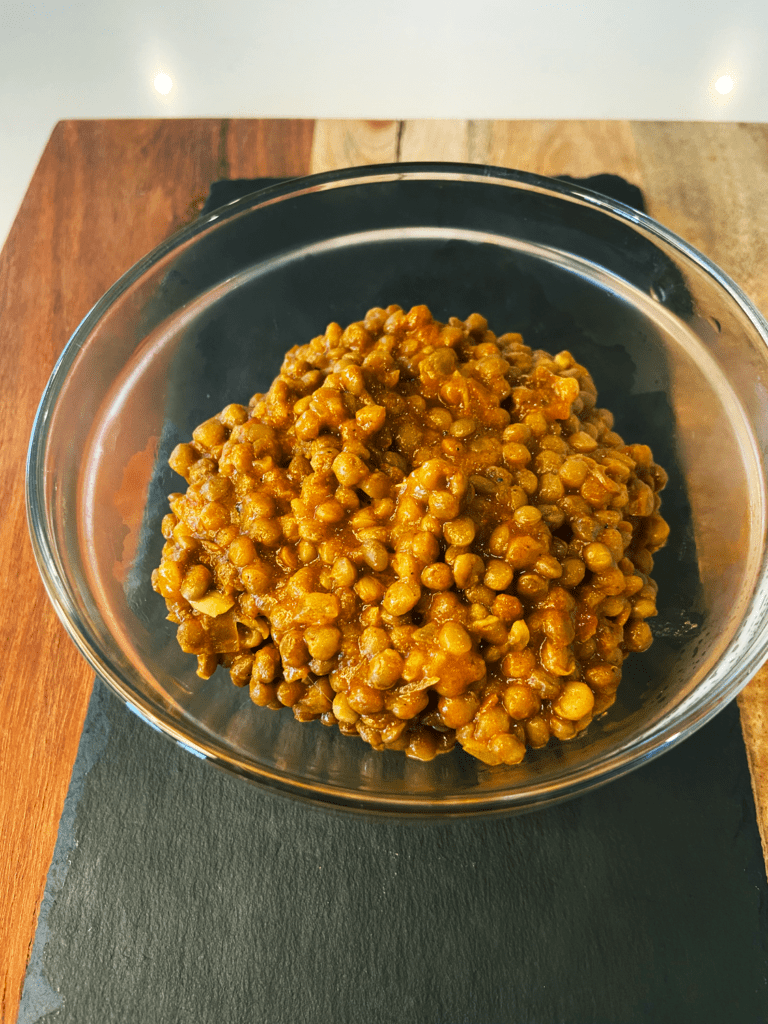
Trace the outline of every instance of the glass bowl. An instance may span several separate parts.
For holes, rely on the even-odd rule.
[[[519,811],[580,793],[621,775],[668,749],[706,722],[743,687],[767,655],[766,502],[768,324],[733,282],[701,254],[648,217],[575,185],[498,168],[452,164],[411,164],[359,168],[299,179],[266,189],[202,217],[161,245],[120,279],[80,324],[52,373],[35,422],[28,459],[27,494],[30,529],[40,570],[58,614],[84,657],[135,713],[198,757],[281,793],[331,806],[380,814],[426,817]],[[180,651],[162,599],[150,589],[150,572],[159,562],[167,494],[184,486],[166,465],[169,453],[203,419],[268,387],[290,345],[305,343],[333,320],[346,324],[393,302],[405,307],[425,302],[439,320],[481,311],[495,332],[520,331],[531,346],[570,351],[593,372],[601,405],[614,411],[617,430],[628,443],[646,442],[670,475],[661,510],[671,525],[671,541],[655,558],[659,597],[652,649],[627,659],[616,705],[577,739],[530,752],[520,767],[487,767],[457,749],[427,764],[380,752],[337,731],[254,706],[221,668],[208,682],[196,677],[194,659]]]

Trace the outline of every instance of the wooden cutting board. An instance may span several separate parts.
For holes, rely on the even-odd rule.
[[[469,160],[555,175],[619,174],[642,189],[649,213],[691,242],[730,274],[764,312],[768,307],[768,126],[761,125],[610,122],[401,122],[180,120],[62,122],[54,129],[0,258],[0,508],[0,549],[4,556],[0,574],[2,677],[0,681],[0,869],[0,1021],[14,1022],[47,872],[92,685],[92,674],[63,632],[44,593],[27,538],[23,493],[24,459],[34,413],[48,377],[66,341],[90,306],[130,265],[198,212],[212,180],[229,177],[293,176],[337,167],[402,160]],[[768,833],[768,746],[765,717],[768,698],[768,676],[763,669],[738,699],[764,850]]]

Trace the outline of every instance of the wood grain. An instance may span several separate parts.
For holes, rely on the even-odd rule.
[[[768,126],[752,124],[675,123],[633,123],[631,130],[639,160],[643,168],[649,211],[654,217],[697,247],[733,277],[765,315],[768,311]]]
[[[735,279],[763,313],[768,314],[768,173],[768,126],[747,124],[630,123],[625,121],[547,122],[418,121],[404,123],[401,142],[401,160],[472,161],[554,176],[567,173],[578,178],[600,173],[616,173],[643,189],[649,213],[705,253]],[[740,694],[738,699],[764,855],[768,865],[768,669],[766,665]]]
[[[764,665],[738,697],[740,717],[750,772],[758,824],[760,831],[764,859],[768,867],[768,665]]]
[[[309,173],[314,130],[314,120],[234,120],[226,122],[224,151],[227,163],[220,168],[219,178],[292,177]]]
[[[230,176],[296,175],[308,172],[312,123],[280,121],[273,135],[265,122],[171,121],[62,122],[55,127],[0,258],[0,549],[6,554],[0,581],[0,607],[15,611],[0,617],[0,644],[6,670],[0,682],[0,943],[0,1021],[15,1021],[38,911],[92,684],[92,673],[64,633],[46,597],[34,563],[26,527],[24,503],[24,461],[34,413],[48,377],[68,337],[94,302],[126,269],[188,219],[214,179]]]
[[[405,122],[401,133],[400,161],[414,161],[484,162],[484,158],[476,149],[474,142],[477,133],[476,125],[484,125],[486,122],[479,122],[452,120],[425,119]]]
[[[315,126],[310,165],[311,173],[318,173],[341,168],[395,162],[398,158],[398,145],[401,128],[400,121],[317,120]]]
[[[634,123],[632,132],[644,175],[649,213],[702,251],[727,272],[766,316],[768,312],[768,229],[768,126],[749,124],[692,124]],[[765,861],[768,866],[768,666],[764,667],[740,694],[738,700]]]
[[[401,135],[400,159],[404,161],[417,160],[438,160],[483,163],[551,176],[565,174],[580,177],[601,173],[619,174],[632,183],[642,185],[641,172],[629,121],[609,121],[548,122],[540,121],[471,121],[422,120],[405,122]]]
[[[697,125],[614,122],[362,121],[292,121],[183,120],[62,122],[52,135],[0,258],[0,550],[7,554],[0,579],[1,606],[15,611],[0,618],[0,644],[6,660],[0,687],[0,1022],[14,1022],[42,894],[93,677],[60,627],[41,587],[27,537],[23,500],[24,459],[34,412],[56,358],[82,316],[115,279],[168,234],[195,216],[212,180],[225,177],[290,176],[342,167],[405,160],[477,161],[551,175],[617,172],[643,189],[651,213],[724,266],[764,311],[768,310],[768,127],[757,125]],[[740,697],[740,708],[763,841],[768,854],[768,669],[763,669]]]
[[[600,173],[618,174],[634,184],[644,187],[629,121],[509,121],[491,123],[488,127],[484,162],[550,176],[565,174],[577,177],[585,177]]]

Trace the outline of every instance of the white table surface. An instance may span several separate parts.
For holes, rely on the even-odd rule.
[[[237,0],[219,8],[186,0],[170,0],[162,6],[148,0],[117,4],[78,0],[0,0],[0,245],[4,241],[52,127],[61,118],[178,116],[403,118],[410,117],[493,118],[615,118],[675,120],[768,121],[768,4],[763,0],[646,0],[645,5],[615,0],[383,0]],[[174,83],[164,96],[152,84],[161,71]],[[733,79],[733,90],[722,96],[713,86],[724,75]]]

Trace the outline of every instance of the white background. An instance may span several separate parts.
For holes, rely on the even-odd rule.
[[[396,118],[419,117],[502,118],[605,118],[768,121],[768,0],[722,2],[679,0],[582,0],[253,0],[213,6],[181,0],[132,0],[117,7],[109,0],[33,0],[0,0],[0,243],[4,241],[51,129],[59,119],[80,117],[271,116]],[[173,80],[173,89],[164,97],[152,85],[161,70]],[[735,84],[727,97],[716,93],[713,82],[727,74]]]

